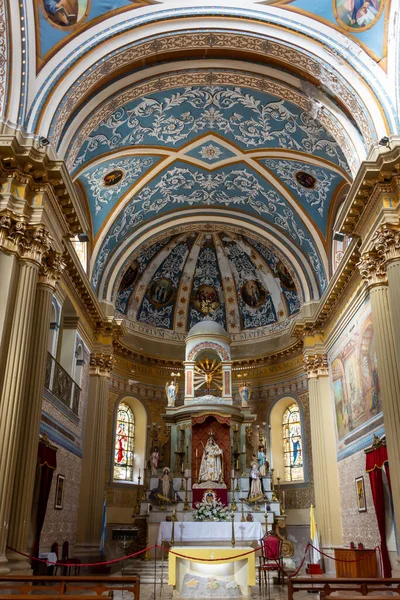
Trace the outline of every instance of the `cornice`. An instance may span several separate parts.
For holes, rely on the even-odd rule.
[[[21,131],[2,125],[0,129],[0,178],[15,178],[21,183],[30,187],[32,193],[41,192],[47,192],[50,203],[57,214],[65,224],[66,231],[74,235],[89,230],[89,222],[80,202],[75,188],[64,161],[56,159],[50,147],[41,148],[36,138],[26,136]]]
[[[353,275],[357,271],[356,267],[360,257],[359,249],[362,241],[358,238],[354,238],[347,248],[342,260],[330,281],[327,289],[321,301],[317,310],[313,316],[299,320],[294,321],[290,331],[291,335],[298,338],[302,338],[306,336],[322,330],[336,307],[341,300],[349,285]]]
[[[337,230],[347,235],[351,235],[358,231],[378,194],[393,192],[400,184],[400,136],[390,138],[390,149],[380,146],[374,146],[371,150],[366,161],[362,163],[347,196],[344,207],[337,224]]]

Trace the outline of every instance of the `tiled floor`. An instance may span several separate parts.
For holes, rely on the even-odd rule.
[[[162,589],[157,583],[156,590],[152,584],[142,584],[140,590],[140,600],[172,600],[173,595],[172,592],[172,587],[164,585]],[[271,586],[270,596],[272,600],[287,600],[287,586]],[[253,587],[251,593],[250,600],[268,600],[265,591],[260,596],[258,587]],[[305,592],[296,593],[296,600],[317,600],[318,596],[311,596]],[[154,591],[157,594],[154,596]]]

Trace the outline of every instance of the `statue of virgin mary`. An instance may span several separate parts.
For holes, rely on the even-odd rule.
[[[213,436],[211,434],[205,446],[200,465],[198,481],[199,483],[211,481],[212,482],[223,483],[222,458],[223,451],[222,450],[215,441]]]

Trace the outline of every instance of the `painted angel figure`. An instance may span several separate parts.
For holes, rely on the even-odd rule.
[[[379,6],[378,0],[352,0],[351,5],[350,20],[352,25],[356,24],[360,27],[365,27],[372,23],[378,14]]]
[[[172,380],[169,385],[168,382],[165,387],[168,404],[168,407],[174,407],[175,405],[176,398],[178,393],[178,384],[175,384]]]
[[[250,388],[247,382],[244,382],[242,386],[239,387],[239,393],[241,400],[241,407],[243,408],[247,408],[248,404],[251,394]]]

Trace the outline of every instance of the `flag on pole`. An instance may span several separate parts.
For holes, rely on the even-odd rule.
[[[104,500],[103,508],[102,523],[101,528],[100,549],[101,556],[105,556],[105,542],[107,537],[106,533],[107,517],[107,508],[106,497]]]
[[[315,519],[314,508],[312,504],[310,507],[310,538],[313,546],[312,553],[312,564],[319,564],[320,559],[319,544],[318,534]]]

